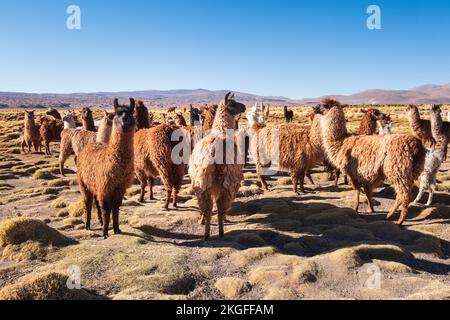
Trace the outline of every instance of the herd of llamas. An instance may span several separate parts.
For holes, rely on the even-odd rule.
[[[170,204],[177,209],[178,195],[187,171],[201,212],[200,221],[205,227],[205,241],[210,237],[211,218],[216,207],[219,226],[219,236],[224,237],[224,222],[241,185],[244,169],[250,155],[255,163],[256,172],[264,189],[270,190],[266,179],[267,169],[276,165],[277,170],[291,172],[294,193],[305,193],[304,182],[305,176],[314,184],[311,171],[322,164],[336,184],[342,174],[355,191],[354,210],[359,212],[361,191],[366,196],[370,212],[374,212],[373,190],[388,182],[396,193],[395,203],[386,215],[389,220],[400,210],[399,226],[405,221],[410,205],[419,203],[425,192],[429,192],[427,206],[431,205],[436,187],[436,174],[447,156],[447,147],[450,137],[450,122],[443,121],[439,104],[430,108],[430,120],[421,119],[418,108],[413,105],[407,107],[412,134],[392,134],[392,118],[377,109],[363,110],[359,129],[354,133],[347,132],[345,106],[330,98],[311,109],[310,122],[307,126],[293,123],[295,113],[284,106],[285,124],[269,127],[266,122],[270,116],[270,107],[257,103],[250,111],[229,92],[219,104],[197,108],[189,105],[189,122],[174,108],[167,111],[175,117],[164,115],[162,123],[157,122],[142,101],[130,99],[129,104],[123,105],[114,99],[114,113],[105,112],[101,121],[95,122],[90,108],[83,108],[78,115],[74,110],[62,116],[57,110],[51,109],[37,122],[33,111],[25,111],[22,152],[40,151],[44,144],[46,155],[51,155],[50,142],[60,141],[59,168],[63,177],[65,161],[71,156],[75,156],[78,182],[82,198],[86,230],[91,228],[91,212],[95,203],[104,238],[108,238],[111,215],[114,234],[121,233],[119,223],[119,211],[127,189],[132,185],[134,178],[139,180],[141,189],[139,201],[144,202],[147,187],[149,187],[149,199],[154,200],[153,189],[156,179],[160,177],[166,193],[164,208],[169,211]],[[191,142],[190,156],[177,149],[180,139],[173,139],[174,132],[183,132],[181,140]],[[412,202],[413,185],[417,179],[420,185],[418,197]],[[239,128],[239,121],[244,113],[247,121],[247,128]],[[174,161],[173,153],[179,152],[180,161]],[[243,152],[244,162],[238,159]],[[230,138],[229,131],[236,133]],[[247,132],[242,140],[242,131]]]

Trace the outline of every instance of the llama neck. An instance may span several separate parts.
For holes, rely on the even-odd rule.
[[[420,126],[421,122],[421,120],[419,112],[417,108],[413,108],[410,112],[409,120],[410,124],[413,128],[418,127]]]
[[[339,109],[332,112],[331,111],[325,116],[321,117],[321,121],[320,125],[322,134],[322,139],[323,145],[328,156],[331,162],[337,166],[338,161],[339,153],[342,147],[344,140],[348,135],[346,126],[345,117],[343,111]]]
[[[111,136],[112,130],[112,126],[110,125],[108,125],[108,121],[105,119],[103,119],[100,124],[99,127],[99,131],[98,129],[96,141],[99,143],[109,143]]]
[[[116,159],[116,161],[124,165],[132,164],[133,160],[133,156],[134,130],[130,132],[122,132],[122,130],[113,125],[110,141],[108,145],[109,154]]]
[[[27,118],[26,116],[25,121],[25,128],[30,129],[34,128],[35,126],[35,120],[32,118]]]
[[[312,121],[311,127],[310,130],[310,138],[311,142],[315,144],[316,146],[320,146],[322,144],[321,141],[322,139],[321,134],[320,121],[320,117],[316,115],[315,115]]]
[[[376,122],[372,120],[371,116],[367,114],[365,114],[361,122],[359,132],[360,135],[372,135],[376,133]]]
[[[232,129],[232,130],[236,129],[236,121],[235,117],[234,117],[227,112],[224,106],[220,106],[217,111],[216,114],[213,124],[212,128],[217,131],[223,134],[225,134],[228,129]]]
[[[88,131],[95,131],[95,126],[93,118],[87,118],[89,119],[82,118],[82,120],[83,128]]]

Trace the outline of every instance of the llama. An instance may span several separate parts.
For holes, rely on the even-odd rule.
[[[361,188],[365,192],[369,205],[370,212],[375,212],[372,199],[372,191],[387,179],[392,184],[396,194],[395,203],[387,215],[389,220],[401,205],[402,207],[400,218],[396,223],[401,226],[406,218],[411,200],[411,195],[415,179],[419,177],[424,167],[426,151],[420,139],[407,134],[386,136],[375,135],[371,136],[362,136],[348,135],[344,111],[337,102],[334,106],[317,106],[314,111],[320,115],[320,125],[324,147],[329,161],[349,177],[356,192],[355,205],[355,212],[359,211],[359,201]]]
[[[136,127],[136,131],[143,129],[150,128],[150,125],[151,127],[149,113],[148,109],[141,100],[137,100],[136,103],[136,107],[135,111],[134,116]]]
[[[204,107],[201,112],[202,124],[202,130],[205,135],[209,130],[211,130],[212,129],[217,111],[218,105],[214,105],[210,107]]]
[[[431,119],[430,117],[432,135],[436,142],[441,143],[445,143],[446,140],[447,144],[450,140],[450,122],[446,122],[442,120],[442,114],[441,116],[442,111],[440,105],[433,105],[430,112]]]
[[[292,124],[283,125],[271,128],[263,128],[259,125],[251,127],[255,130],[250,142],[250,151],[256,163],[256,172],[265,192],[269,190],[267,182],[263,174],[263,169],[269,167],[274,164],[271,159],[265,156],[279,155],[278,163],[280,170],[286,170],[290,171],[293,185],[293,190],[296,194],[305,193],[304,184],[304,179],[306,175],[313,185],[314,182],[309,171],[324,160],[324,153],[321,144],[321,140],[319,124],[319,117],[315,116],[311,126],[304,126]],[[276,134],[278,134],[276,141],[272,141]],[[300,183],[300,192],[297,190]]]
[[[167,112],[168,113],[175,113],[176,111],[176,107],[172,107],[168,109]]]
[[[286,123],[289,123],[293,122],[294,116],[294,114],[292,110],[288,110],[288,107],[286,106],[284,106],[284,116]]]
[[[119,227],[119,212],[125,192],[132,184],[134,176],[133,161],[134,163],[134,143],[133,143],[135,131],[134,114],[135,103],[134,99],[130,98],[130,106],[119,105],[118,99],[114,99],[114,107],[115,115],[113,122],[111,137],[109,144],[101,143],[96,143],[88,144],[79,154],[77,158],[77,175],[82,196],[86,230],[90,230],[91,226],[91,213],[93,201],[96,203],[99,219],[103,226],[103,237],[108,239],[110,216],[112,215],[114,233],[118,234],[122,233]]]
[[[365,110],[361,109],[361,111],[364,115],[361,121],[360,126],[358,133],[360,135],[373,135],[377,134],[377,121],[381,121],[386,116],[377,109],[371,109]]]
[[[50,143],[54,141],[61,141],[61,133],[64,127],[64,122],[58,119],[47,117],[45,117],[40,119],[41,124],[39,129],[40,135],[45,147],[45,151],[46,155],[51,156]]]
[[[177,142],[172,141],[173,132],[182,129],[177,126],[167,125],[163,124],[153,128],[140,130],[136,134],[134,142],[134,150],[135,154],[134,161],[134,167],[135,174],[140,182],[141,188],[140,202],[144,202],[145,190],[148,184],[150,189],[150,200],[154,200],[153,188],[156,177],[160,176],[166,191],[166,197],[164,209],[168,210],[172,198],[174,208],[177,208],[178,194],[182,185],[184,174],[184,163],[178,164],[173,163],[172,158],[172,152]]]
[[[22,148],[22,152],[25,153],[25,146],[28,147],[28,153],[30,153],[33,145],[35,152],[39,152],[41,149],[41,140],[39,132],[39,126],[35,122],[35,118],[34,111],[27,111],[26,109],[25,114],[24,127],[23,134],[23,138],[21,146]]]
[[[413,105],[409,105],[408,108],[409,122],[414,136],[418,138],[422,141],[424,145],[429,143],[431,147],[432,149],[436,143],[432,135],[430,121],[428,120],[421,119],[419,111],[417,106]]]
[[[243,178],[243,171],[244,165],[237,162],[237,148],[236,141],[234,141],[233,150],[226,148],[229,144],[229,139],[234,138],[229,136],[229,130],[234,130],[236,123],[236,116],[245,112],[245,106],[241,103],[236,102],[230,92],[226,94],[225,98],[220,104],[217,110],[215,119],[211,133],[196,144],[189,162],[189,174],[191,178],[194,191],[197,196],[202,217],[202,221],[205,225],[204,240],[208,240],[210,236],[210,231],[211,217],[214,203],[216,205],[218,213],[219,229],[219,236],[224,237],[224,225],[225,215],[230,208],[240,187],[241,182]],[[216,146],[222,146],[227,150],[218,150]],[[230,159],[232,153],[234,158]],[[222,154],[223,158],[218,159]]]
[[[202,118],[200,110],[198,108],[194,108],[191,104],[189,108],[190,120],[190,126],[194,127],[202,122]]]
[[[447,159],[447,151],[449,139],[450,139],[449,135],[444,133],[445,130],[444,125],[449,123],[442,121],[441,110],[439,105],[433,105],[430,112],[430,119],[433,136],[439,148],[435,150],[427,148],[427,151],[424,170],[420,177],[420,182],[419,193],[413,203],[413,205],[418,205],[426,190],[428,190],[429,194],[428,200],[425,206],[431,206],[436,188],[436,176],[442,164]]]
[[[90,108],[87,107],[82,109],[81,114],[82,125],[83,129],[84,129],[88,131],[96,132],[96,129],[94,121],[92,112]]]
[[[46,113],[47,116],[51,116],[58,120],[62,120],[61,114],[54,108],[52,108],[50,107]]]
[[[83,129],[64,129],[61,134],[61,139],[59,161],[60,174],[65,177],[64,170],[64,165],[66,160],[73,154],[75,155],[75,162],[81,150],[87,145],[91,143],[108,143],[111,136],[114,114],[115,113],[109,113],[105,111],[105,115],[100,122],[98,132],[94,132]]]

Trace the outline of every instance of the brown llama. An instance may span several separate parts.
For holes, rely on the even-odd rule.
[[[151,125],[150,120],[149,113],[148,109],[141,100],[137,100],[136,103],[136,108],[134,113],[134,117],[136,126],[136,131],[143,129],[150,128]]]
[[[264,189],[268,192],[269,188],[267,182],[263,174],[263,170],[274,164],[271,160],[278,160],[279,169],[289,171],[292,179],[293,189],[295,193],[300,194],[297,187],[300,183],[300,192],[305,194],[304,183],[304,178],[307,176],[313,185],[314,183],[311,176],[311,169],[324,161],[324,154],[321,141],[319,122],[319,117],[314,117],[311,127],[292,124],[288,124],[269,128],[263,128],[253,127],[254,133],[250,140],[250,150],[256,162],[256,171]],[[270,159],[270,157],[278,154],[278,159]]]
[[[433,148],[436,142],[432,135],[431,128],[431,124],[429,120],[421,119],[419,111],[417,106],[413,105],[409,105],[408,108],[409,122],[414,136],[418,137],[422,141],[424,145],[428,143],[430,144],[431,148]]]
[[[205,133],[212,129],[217,111],[218,107],[217,105],[213,105],[213,106],[203,108],[201,112],[202,118],[202,131]]]
[[[41,149],[41,139],[39,131],[39,125],[36,125],[34,111],[27,111],[26,109],[25,114],[24,127],[23,134],[23,138],[21,146],[22,148],[22,152],[25,153],[25,147],[28,147],[28,153],[30,153],[33,145],[35,152],[39,152]]]
[[[294,112],[292,110],[288,110],[288,107],[286,106],[284,106],[284,116],[286,123],[290,123],[293,122],[294,116]]]
[[[211,217],[214,204],[216,205],[218,213],[219,229],[219,236],[224,237],[224,222],[226,213],[230,209],[238,191],[243,177],[243,173],[244,163],[240,164],[237,158],[237,145],[233,135],[231,138],[229,130],[234,130],[236,124],[235,120],[237,115],[245,112],[245,106],[235,101],[230,93],[228,93],[218,107],[212,130],[212,132],[196,144],[189,162],[189,173],[191,178],[194,191],[198,199],[200,209],[205,228],[204,240],[208,240],[210,236],[210,231]],[[230,138],[234,140],[233,150],[227,149]],[[222,146],[224,150],[217,149],[218,146]],[[234,158],[230,159],[232,154]]]
[[[56,119],[52,117],[44,117],[40,119],[40,127],[39,131],[40,133],[41,139],[45,147],[45,151],[46,155],[51,156],[50,143],[61,140],[61,133],[64,128],[64,123],[62,120]]]
[[[64,171],[64,166],[65,162],[71,155],[75,154],[75,163],[77,157],[83,148],[88,144],[97,142],[100,143],[108,143],[111,136],[114,114],[115,113],[109,113],[105,111],[105,115],[100,122],[98,132],[94,132],[83,129],[64,129],[61,134],[61,139],[59,161],[60,172],[62,176],[65,176]]]
[[[373,135],[377,134],[377,121],[380,121],[384,119],[385,115],[377,109],[371,109],[365,110],[361,109],[361,113],[363,113],[364,114],[360,124],[359,130],[357,134],[362,135]]]
[[[93,114],[90,108],[86,107],[82,109],[80,113],[81,115],[82,126],[84,130],[90,131],[92,132],[96,132],[97,130],[94,123]]]
[[[164,207],[167,211],[172,198],[174,207],[177,208],[178,194],[181,188],[184,176],[184,163],[176,164],[172,162],[172,152],[177,142],[172,141],[173,133],[181,127],[163,124],[152,128],[140,130],[135,134],[134,147],[135,156],[134,158],[135,174],[140,182],[141,188],[140,202],[144,202],[145,190],[148,184],[150,189],[150,200],[154,200],[153,189],[156,177],[159,175],[166,190],[166,198]]]
[[[424,169],[426,150],[422,143],[419,139],[407,134],[385,136],[375,135],[369,136],[351,135],[347,133],[345,115],[342,107],[337,103],[333,106],[319,106],[315,108],[316,113],[321,114],[320,124],[323,144],[329,161],[349,177],[356,192],[355,205],[355,212],[359,211],[359,201],[361,188],[365,193],[368,200],[370,212],[375,212],[373,205],[372,196],[373,189],[379,186],[386,180],[391,183],[396,193],[395,203],[387,216],[388,220],[392,217],[400,206],[402,207],[400,217],[397,224],[401,225],[406,218],[411,200],[414,183]]]
[[[96,203],[99,219],[103,226],[103,237],[108,239],[109,221],[112,213],[113,229],[115,234],[120,234],[119,223],[119,212],[125,192],[132,184],[134,176],[134,167],[133,169],[134,157],[133,142],[135,133],[134,114],[135,103],[134,99],[130,98],[130,106],[119,105],[118,99],[114,99],[114,106],[115,116],[113,120],[113,125],[110,142],[108,144],[102,143],[96,143],[88,144],[79,154],[77,158],[77,175],[82,196],[86,230],[90,230],[91,226],[91,213],[93,201]]]
[[[62,117],[60,113],[54,108],[52,108],[50,107],[46,113],[47,116],[51,116],[55,118],[55,119],[62,120]]]
[[[172,108],[168,108],[167,113],[175,113],[176,111],[176,107],[170,107]]]

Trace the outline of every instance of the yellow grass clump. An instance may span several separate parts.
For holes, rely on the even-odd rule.
[[[27,218],[14,218],[0,222],[0,246],[19,244],[32,240],[48,245],[63,246],[68,245],[73,243],[73,241],[52,228],[48,226],[39,220]]]
[[[0,300],[90,300],[94,298],[84,290],[70,289],[67,287],[68,276],[58,273],[52,273],[34,275],[34,274],[22,278],[15,284],[3,288],[0,292]]]

